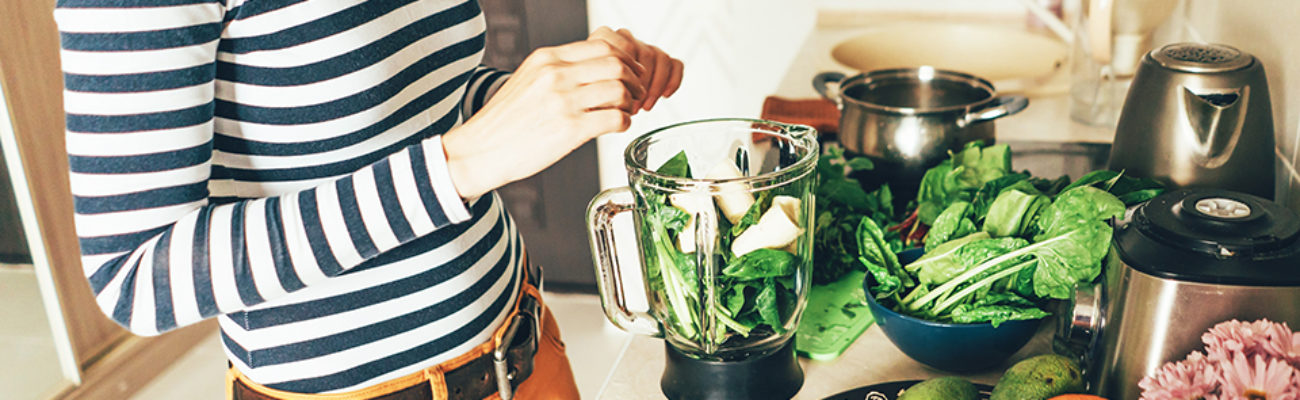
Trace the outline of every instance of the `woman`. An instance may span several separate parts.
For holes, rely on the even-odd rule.
[[[153,335],[216,316],[231,366],[226,393],[232,398],[522,398],[576,398],[577,394],[552,318],[537,298],[538,274],[527,270],[524,246],[494,189],[542,170],[596,135],[626,130],[630,116],[673,94],[680,82],[683,64],[626,32],[597,29],[588,40],[533,52],[511,76],[479,65],[484,45],[484,21],[477,3],[463,0],[60,0],[55,15],[61,32],[71,181],[85,273],[105,313],[138,335]]]

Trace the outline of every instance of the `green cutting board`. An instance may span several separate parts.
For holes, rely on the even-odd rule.
[[[837,281],[824,285],[814,285],[811,289],[806,307],[796,333],[796,350],[799,355],[816,360],[833,360],[839,356],[875,321],[867,306],[863,285],[865,271],[854,271]]]

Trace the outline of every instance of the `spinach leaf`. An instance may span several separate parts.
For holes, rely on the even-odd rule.
[[[1007,306],[1036,307],[1035,303],[1015,293],[1009,292],[993,292],[972,304],[976,306],[1003,305]]]
[[[1132,205],[1142,203],[1151,200],[1162,193],[1164,189],[1144,189],[1129,192],[1118,196],[1117,198],[1126,205]]]
[[[909,265],[909,269],[915,271],[920,282],[929,285],[936,285],[943,284],[971,268],[985,261],[1029,245],[1028,241],[1020,238],[1009,237],[1003,238],[976,240],[965,244],[945,255],[925,260],[919,260]]]
[[[737,223],[731,227],[730,231],[732,236],[737,236],[754,224],[756,224],[761,217],[762,213],[770,207],[773,194],[771,190],[759,193],[756,200]]]
[[[1031,221],[1038,215],[1039,211],[1050,204],[1050,200],[1045,196],[1013,189],[1002,192],[990,207],[986,216],[982,230],[996,237],[1018,236],[1024,234],[1030,226]]]
[[[1100,273],[1100,262],[1108,249],[1111,232],[1110,226],[1104,222],[1094,220],[1072,225],[1072,229],[982,262],[914,300],[910,294],[905,306],[909,312],[936,315],[965,301],[978,291],[985,290],[994,283],[1018,273],[1026,268],[1035,267],[1033,282],[1035,296],[1043,297],[1067,298],[1076,283],[1093,280]]]
[[[971,208],[971,203],[960,201],[952,203],[944,212],[939,215],[925,237],[925,248],[927,252],[951,239],[966,236],[976,230],[973,222],[967,217]]]
[[[855,158],[848,160],[847,164],[850,170],[856,171],[861,170],[870,170],[874,169],[874,163],[869,159],[865,157],[855,157]]]
[[[1105,222],[1095,220],[1082,223],[1069,231],[1040,243],[1051,243],[1051,247],[1045,246],[1032,253],[1038,262],[1033,277],[1034,294],[1040,297],[1048,297],[1066,300],[1072,296],[1074,287],[1078,284],[1092,281],[1101,272],[1101,262],[1109,248],[1112,231],[1111,227]]]
[[[761,322],[772,328],[776,333],[781,334],[786,330],[781,322],[780,313],[777,303],[776,284],[770,278],[764,282],[762,287],[755,298],[755,307],[761,318]]]
[[[731,315],[736,316],[740,314],[746,304],[746,288],[752,287],[747,284],[742,282],[737,282],[728,289],[725,296],[725,307],[730,311]]]
[[[690,218],[689,214],[675,207],[660,204],[651,207],[652,211],[653,223],[663,227],[671,232],[675,233],[673,237],[683,231]]]
[[[986,183],[1006,175],[1010,170],[1010,148],[1006,145],[997,145],[984,147],[978,142],[972,142],[959,152],[952,154],[949,159],[926,171],[921,182],[917,200],[917,213],[919,221],[927,225],[932,225],[939,214],[955,201],[971,201],[978,190]]]
[[[848,172],[865,170],[873,167],[869,159],[858,157],[846,160],[842,149],[837,146],[829,146],[818,162],[816,169],[818,184],[816,188],[816,214],[814,219],[812,280],[814,284],[824,284],[838,280],[850,271],[859,270],[865,268],[857,259],[859,254],[856,233],[860,219],[869,218],[881,225],[888,225],[894,220],[893,196],[887,184],[869,193],[865,191],[857,180],[848,177]],[[892,248],[902,248],[898,232],[887,232],[886,238]]]
[[[687,157],[684,150],[678,153],[661,165],[655,172],[662,175],[678,177],[691,177],[690,169]]]
[[[1023,173],[1016,173],[1014,174],[1009,174],[987,182],[978,189],[971,202],[972,208],[970,212],[976,222],[980,222],[983,220],[994,200],[1003,192],[1011,187],[1024,188],[1016,184],[1030,179],[1030,175]]]
[[[1090,221],[1101,221],[1122,216],[1126,208],[1123,202],[1113,195],[1095,187],[1087,186],[1079,186],[1065,191],[1058,196],[1052,204],[1045,209],[1037,222],[1039,234],[1034,237],[1036,241],[1059,235],[1077,225]]]
[[[1138,178],[1127,175],[1123,172],[1100,170],[1088,174],[1066,187],[1062,192],[1078,187],[1087,186],[1092,186],[1108,192],[1119,198],[1126,205],[1134,205],[1151,199],[1163,192],[1164,186],[1161,182],[1148,178]]]
[[[927,170],[922,179],[918,192],[917,203],[917,214],[920,222],[931,225],[938,216],[947,206],[953,200],[957,198],[957,188],[953,173],[952,160],[945,160],[938,165]]]
[[[1054,197],[1066,188],[1071,182],[1069,175],[1063,175],[1053,180],[1049,180],[1044,178],[1031,177],[1029,181],[1038,192],[1049,197]]]
[[[869,218],[863,218],[858,227],[857,233],[859,253],[859,260],[876,279],[877,285],[874,290],[878,299],[893,296],[903,287],[911,287],[916,284],[912,279],[902,268],[895,254],[885,241],[880,228]]]
[[[1111,181],[1118,177],[1120,173],[1115,171],[1105,170],[1097,170],[1089,173],[1062,189],[1062,192],[1064,192],[1077,187],[1086,186],[1091,186],[1099,183],[1103,183]],[[1102,189],[1109,189],[1110,185],[1106,185],[1107,187]]]
[[[723,275],[741,280],[752,280],[787,276],[794,273],[794,255],[785,251],[764,248],[753,251],[735,259],[723,268]]]
[[[994,305],[973,306],[966,304],[957,305],[952,311],[950,318],[957,323],[977,323],[990,322],[995,329],[1002,323],[1013,320],[1031,320],[1043,318],[1051,314],[1032,306]]]

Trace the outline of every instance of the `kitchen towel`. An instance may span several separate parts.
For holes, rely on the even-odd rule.
[[[833,102],[821,98],[809,99],[792,99],[773,96],[768,96],[763,103],[761,115],[762,119],[780,122],[809,125],[815,128],[818,132],[822,141],[830,139],[838,130],[839,110]]]

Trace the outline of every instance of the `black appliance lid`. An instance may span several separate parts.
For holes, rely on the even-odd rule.
[[[1136,208],[1129,218],[1116,229],[1114,245],[1125,263],[1144,273],[1170,279],[1207,283],[1258,286],[1300,286],[1300,218],[1292,211],[1274,202],[1244,193],[1213,189],[1182,189],[1165,193]]]

